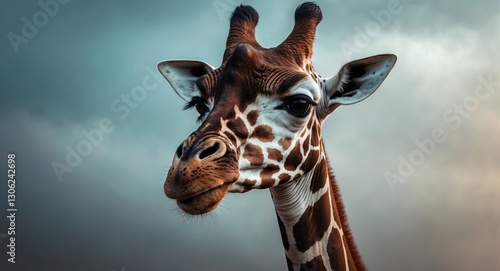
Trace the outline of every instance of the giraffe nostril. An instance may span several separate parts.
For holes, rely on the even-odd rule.
[[[220,149],[220,143],[216,142],[214,144],[207,148],[202,151],[199,155],[199,159],[201,160],[212,155],[217,153]]]
[[[181,143],[176,150],[176,152],[175,153],[178,158],[180,158],[182,156],[183,150],[183,143]]]

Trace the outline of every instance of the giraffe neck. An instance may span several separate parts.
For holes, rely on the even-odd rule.
[[[313,170],[306,174],[296,181],[280,185],[271,189],[271,193],[276,210],[289,270],[319,271],[324,270],[365,270],[348,227],[343,205],[333,176],[330,172],[328,161],[323,151],[323,157]]]

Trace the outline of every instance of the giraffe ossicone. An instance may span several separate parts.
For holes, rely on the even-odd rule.
[[[289,270],[363,270],[364,266],[349,229],[344,208],[335,179],[330,169],[321,135],[321,127],[326,117],[339,106],[356,103],[370,96],[381,84],[396,62],[396,56],[391,54],[378,55],[350,62],[341,67],[337,74],[327,78],[322,77],[314,71],[311,60],[316,27],[322,18],[322,12],[316,4],[308,2],[297,7],[295,14],[295,25],[289,36],[278,47],[264,48],[255,40],[255,30],[259,15],[252,7],[242,5],[236,8],[231,18],[228,37],[221,65],[216,67],[202,61],[188,60],[165,61],[158,64],[159,70],[179,96],[187,102],[185,108],[195,108],[199,114],[200,127],[177,147],[164,187],[166,196],[175,200],[180,208],[187,213],[195,215],[207,213],[215,209],[228,192],[244,192],[254,189],[270,188],[272,199],[275,206]]]

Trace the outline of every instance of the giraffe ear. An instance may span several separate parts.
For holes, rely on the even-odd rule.
[[[383,54],[353,61],[346,64],[341,68],[337,75],[330,78],[325,82],[325,92],[328,98],[328,107],[332,111],[340,105],[347,105],[356,103],[362,101],[376,91],[396,63],[397,57],[391,54]]]
[[[157,65],[160,72],[167,80],[178,95],[185,101],[191,101],[194,96],[200,96],[197,89],[195,87],[195,83],[198,78],[214,70],[214,67],[209,64],[202,61],[190,60],[170,60],[161,62]]]

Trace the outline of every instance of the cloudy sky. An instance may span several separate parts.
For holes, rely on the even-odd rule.
[[[1,3],[1,40],[0,152],[5,183],[0,186],[0,270],[128,270],[285,270],[286,266],[274,210],[268,190],[229,195],[215,213],[201,218],[186,218],[163,193],[162,185],[176,147],[196,126],[196,112],[181,111],[183,103],[156,71],[156,63],[168,59],[200,59],[218,66],[221,60],[231,11],[239,2],[234,0],[184,1],[180,4],[167,1],[23,1],[8,0]],[[333,75],[345,62],[379,53],[398,54],[398,63],[377,93],[362,103],[340,108],[324,123],[323,132],[328,153],[344,198],[351,226],[361,253],[370,270],[500,270],[500,140],[500,70],[498,63],[500,1],[431,1],[403,0],[352,1],[318,0],[325,16],[318,28],[313,59],[317,71],[324,76]],[[256,36],[264,47],[276,46],[288,35],[293,25],[293,11],[301,1],[245,1],[261,14]],[[16,264],[8,264],[6,255],[7,211],[7,153],[16,153]],[[80,160],[70,155],[75,149],[84,152]],[[94,143],[88,143],[88,134],[94,135]]]

